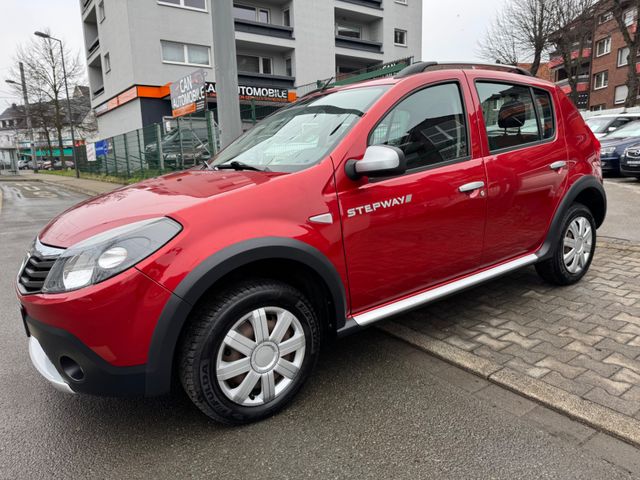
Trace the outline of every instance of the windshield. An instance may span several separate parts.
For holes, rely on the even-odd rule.
[[[590,118],[585,121],[593,133],[604,133],[613,120],[612,118]]]
[[[296,172],[316,164],[327,155],[356,123],[389,86],[364,87],[339,91],[301,101],[266,118],[218,154],[209,165],[213,167],[234,161],[265,171],[288,172]]]
[[[618,129],[611,133],[606,136],[607,139],[612,138],[617,138],[640,137],[640,121],[633,121]]]

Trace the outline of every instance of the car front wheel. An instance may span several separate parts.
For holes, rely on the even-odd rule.
[[[536,264],[536,269],[539,275],[547,282],[558,285],[570,285],[579,281],[586,273],[591,265],[596,245],[596,227],[594,218],[589,209],[580,203],[574,203],[565,214],[561,236],[557,241],[551,258]]]
[[[199,307],[182,339],[180,354],[180,378],[185,391],[196,406],[213,419],[226,424],[241,424],[259,420],[272,415],[286,406],[301,387],[316,363],[320,345],[320,328],[316,314],[303,294],[287,284],[269,280],[239,284]]]

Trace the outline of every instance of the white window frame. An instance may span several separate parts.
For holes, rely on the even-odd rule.
[[[403,5],[408,5],[408,0],[395,0],[395,3]]]
[[[408,47],[408,31],[403,29],[395,28],[394,29],[394,45],[397,46],[404,47]],[[396,32],[402,32],[404,33],[404,37],[405,43],[397,43],[396,40]]]
[[[600,25],[606,23],[611,20],[613,19],[613,13],[612,11],[608,11],[598,16],[598,24]]]
[[[336,22],[335,25],[335,34],[336,36],[340,36],[342,38],[348,38],[358,40],[362,40],[363,38],[363,30],[362,25],[354,24],[353,24],[349,22]],[[359,36],[358,38],[354,37],[347,37],[339,35],[339,29],[340,27],[344,27],[354,29],[359,31]]]
[[[619,105],[624,104],[628,95],[628,87],[625,85],[620,85],[615,87],[614,92],[614,103],[615,105]],[[621,100],[617,100],[616,97],[617,90],[621,88],[627,88],[627,92]]]
[[[274,65],[273,58],[250,54],[237,53],[237,56],[241,56],[257,58],[259,60],[258,65],[259,63],[259,72],[245,72],[239,71],[239,73],[248,73],[266,75],[275,75],[274,70]],[[268,59],[271,65],[271,73],[265,74],[263,67],[263,60]]]
[[[186,43],[178,41],[161,39],[161,48],[160,50],[162,63],[176,65],[184,65],[198,67],[205,67],[203,68],[211,67],[211,47],[206,45],[202,45]],[[165,60],[163,56],[162,46],[162,42],[166,42],[183,45],[183,54],[184,62],[180,62]],[[208,55],[208,61],[206,65],[205,64],[189,63],[188,60],[188,48],[190,45],[198,47],[206,47]]]
[[[156,0],[159,5],[190,10],[200,12],[208,12],[208,2],[209,1],[205,0],[205,8],[203,9],[184,5],[184,0],[180,0],[179,4],[170,3],[160,0]]]
[[[617,66],[617,67],[621,67],[626,66],[629,64],[629,60],[630,52],[628,47],[625,47],[618,49]],[[625,59],[621,59],[621,55],[624,50],[627,50],[627,54]]]
[[[635,8],[630,8],[623,13],[623,20],[624,24],[628,27],[633,25],[635,21],[635,19],[637,12]],[[630,15],[628,14],[631,14],[630,18],[626,18]]]
[[[605,70],[594,74],[594,86],[593,90],[599,90],[604,89],[608,87],[608,70]],[[598,86],[598,79],[601,75],[604,80],[606,75],[606,81],[603,80],[602,85]]]
[[[97,8],[98,21],[101,23],[106,19],[105,9],[104,0],[103,0],[98,3]]]
[[[253,9],[255,13],[254,21],[258,23],[267,24],[272,24],[272,17],[270,8],[261,7],[253,5],[246,4],[239,2],[232,2],[232,8],[236,6],[242,7],[249,8]],[[267,13],[267,23],[259,21],[259,12],[263,11]]]
[[[109,73],[111,70],[110,52],[106,52],[103,56],[104,65],[105,71],[105,73]]]
[[[596,57],[601,57],[610,53],[611,51],[611,36],[608,36],[596,42]],[[603,52],[599,52],[599,45],[602,45],[601,44],[605,45],[605,48]]]

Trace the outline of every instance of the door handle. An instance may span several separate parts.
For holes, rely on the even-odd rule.
[[[473,182],[465,184],[459,187],[459,191],[463,193],[471,192],[482,188],[486,185],[483,181],[475,181],[477,182]]]
[[[550,169],[554,170],[558,170],[565,167],[567,163],[565,162],[567,161],[558,161],[551,163],[549,166]]]

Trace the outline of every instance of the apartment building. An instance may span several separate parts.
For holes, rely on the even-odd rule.
[[[297,89],[303,85],[402,58],[413,57],[419,61],[421,53],[422,0],[238,0],[234,5],[234,18],[239,83],[241,87],[268,87],[291,93],[278,96],[277,101],[293,101]],[[215,60],[213,56],[212,39],[211,0],[80,0],[92,103],[97,115],[100,134],[103,138],[139,128],[171,115],[168,85],[197,69],[204,69],[207,82],[215,82]],[[250,96],[243,96],[244,101],[250,101]]]
[[[612,4],[611,0],[604,0],[596,5],[592,16],[586,21],[592,23],[592,30],[581,53],[579,46],[575,44],[576,50],[572,54],[573,59],[581,59],[571,75],[577,74],[579,95],[577,107],[594,111],[614,108],[622,106],[626,99],[628,91],[626,84],[629,62],[634,60],[628,58],[629,52],[618,24],[614,18],[611,9]],[[557,54],[552,54],[549,64],[551,71],[552,78],[566,93],[570,92],[568,73],[564,68],[562,60]],[[637,10],[630,5],[623,15],[624,21],[631,34],[635,34],[635,24],[638,14]]]

